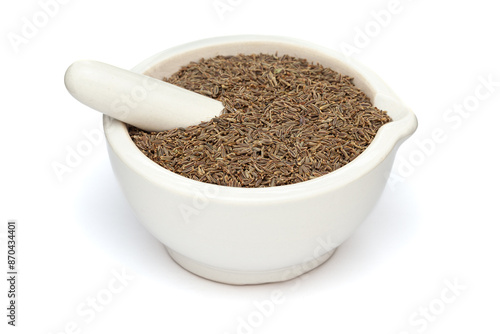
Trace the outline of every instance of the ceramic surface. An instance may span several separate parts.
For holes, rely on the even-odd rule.
[[[154,163],[140,152],[130,138],[125,124],[109,117],[104,116],[104,127],[112,167],[130,204],[141,222],[159,240],[165,245],[174,260],[189,271],[208,279],[231,284],[253,284],[288,280],[314,268],[328,259],[337,247],[348,238],[374,207],[387,181],[397,149],[416,129],[417,123],[415,116],[380,78],[363,66],[331,50],[303,41],[283,37],[263,36],[232,36],[203,40],[179,46],[159,53],[138,65],[132,70],[162,79],[189,62],[218,55],[233,55],[239,53],[278,53],[301,57],[313,61],[355,78],[354,83],[367,93],[375,106],[388,112],[394,121],[383,126],[367,149],[351,163],[327,175],[297,184],[267,188],[235,188],[205,184],[175,174]]]

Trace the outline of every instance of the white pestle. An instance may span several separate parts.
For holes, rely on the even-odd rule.
[[[161,131],[181,127],[196,125],[220,115],[224,107],[221,102],[151,77],[99,62],[88,60],[74,62],[67,70],[65,76],[65,84],[67,89],[77,100],[90,107],[107,115],[141,129],[149,131]]]

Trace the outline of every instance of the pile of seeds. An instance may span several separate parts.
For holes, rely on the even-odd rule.
[[[374,107],[367,96],[352,84],[353,79],[317,64],[310,63],[306,60],[285,55],[253,55],[220,56],[191,63],[163,80],[221,101],[226,108],[222,115],[199,125],[160,132],[149,132],[130,127],[129,132],[137,147],[148,157],[160,165],[176,173],[195,180],[219,185],[241,187],[263,187],[293,184],[327,174],[347,164],[359,155],[370,144],[380,126],[392,120],[385,112]]]

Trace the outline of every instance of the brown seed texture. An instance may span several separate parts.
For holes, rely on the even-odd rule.
[[[317,64],[313,64],[304,59],[283,55],[251,54],[253,55],[220,56],[191,63],[164,80],[171,83],[221,101],[226,108],[222,115],[199,125],[160,132],[149,132],[130,127],[129,132],[136,145],[147,157],[170,171],[198,181],[226,186],[243,187],[261,187],[278,186],[297,183],[327,174],[351,162],[368,146],[381,126],[391,121],[387,113],[374,107],[367,96],[352,83],[353,79]]]

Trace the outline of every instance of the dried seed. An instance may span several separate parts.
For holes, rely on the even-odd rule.
[[[387,113],[373,107],[367,95],[353,85],[353,79],[317,64],[311,64],[307,60],[286,55],[242,54],[234,56],[219,56],[190,63],[169,77],[165,81],[221,101],[225,107],[222,115],[200,125],[160,132],[149,132],[129,127],[131,138],[145,155],[160,165],[174,172],[201,182],[237,187],[262,187],[286,185],[304,181],[330,173],[353,160],[370,144],[379,128],[391,120]]]

